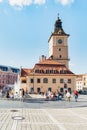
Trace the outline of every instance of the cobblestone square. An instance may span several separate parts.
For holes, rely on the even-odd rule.
[[[52,101],[46,102],[45,100],[46,105],[45,108],[42,104],[42,108],[40,105],[43,103],[40,104],[40,100],[41,101],[45,102],[44,101],[40,99],[33,99],[38,102],[35,103],[27,102],[28,105],[26,105],[26,102],[16,101],[0,100],[0,130],[87,130],[87,105],[86,107],[87,101],[87,97],[85,96],[81,96],[80,98],[79,96],[79,101],[78,101],[76,105],[73,98],[72,101],[70,103],[68,102],[69,105],[68,106],[66,101],[57,101],[50,102]],[[6,107],[1,108],[2,104],[5,103],[4,106]],[[47,107],[47,105],[49,106],[50,103],[50,107],[51,108]],[[29,107],[30,103],[32,105]],[[36,107],[34,106],[36,103]],[[65,103],[65,107],[64,109],[64,105]],[[77,104],[80,104],[80,106],[78,105]],[[56,105],[56,107],[53,106]],[[13,105],[14,107],[11,106]],[[82,103],[82,107],[81,105]],[[37,106],[38,104],[38,108]],[[71,104],[71,108],[70,106]],[[73,104],[73,108],[72,106]],[[85,104],[85,108],[84,106]]]

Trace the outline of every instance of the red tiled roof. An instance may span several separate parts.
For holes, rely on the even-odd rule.
[[[48,59],[44,61],[37,63],[40,65],[44,65],[42,64],[47,65],[65,65],[57,61],[50,59]]]
[[[33,69],[22,69],[21,72],[21,76],[26,76],[32,74],[74,74],[67,68],[66,67],[64,64],[58,62],[51,59],[47,59],[47,60],[37,63],[35,65]]]
[[[21,71],[21,77],[24,77],[28,75],[31,71],[31,69],[22,68]]]

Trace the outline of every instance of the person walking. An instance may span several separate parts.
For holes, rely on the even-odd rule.
[[[26,96],[25,95],[24,89],[22,89],[22,97]]]
[[[23,88],[22,90],[22,100],[24,101],[25,96],[25,92]]]
[[[22,93],[22,89],[19,90],[19,96],[21,102],[23,99]]]
[[[9,92],[7,90],[6,98],[10,98]]]
[[[78,91],[76,89],[74,92],[75,101],[77,102],[78,96]]]
[[[69,102],[70,102],[70,100],[71,96],[69,91],[67,91],[66,94],[66,101]]]

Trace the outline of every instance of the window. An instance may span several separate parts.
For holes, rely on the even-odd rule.
[[[38,73],[38,70],[35,70],[35,73]]]
[[[34,83],[34,79],[32,77],[30,80],[30,83]]]
[[[59,58],[62,58],[62,55],[60,55]]]
[[[37,93],[40,93],[40,88],[37,88]]]
[[[26,83],[26,80],[22,80],[22,83]]]
[[[64,70],[64,74],[66,74],[66,70]]]
[[[42,73],[42,70],[39,70],[39,73]]]
[[[51,93],[52,89],[53,88],[48,88],[48,92],[49,90]]]
[[[67,88],[67,84],[65,82],[64,86],[65,90]]]
[[[49,74],[49,70],[46,70],[46,74]]]
[[[60,88],[60,92],[63,92],[63,88]]]
[[[56,79],[52,79],[52,83],[56,83]]]
[[[71,88],[68,88],[68,90],[71,94]]]
[[[61,48],[59,48],[59,51],[61,51]]]
[[[63,74],[63,70],[60,70],[60,74]]]
[[[38,78],[37,81],[37,83],[40,83],[40,78]]]
[[[63,83],[63,79],[60,79],[60,83]]]
[[[52,70],[50,70],[50,73],[52,73]]]
[[[43,81],[43,83],[48,83],[48,79],[46,78],[44,78]]]
[[[56,70],[54,70],[54,74],[56,74]]]
[[[68,83],[71,83],[71,79],[68,79]]]

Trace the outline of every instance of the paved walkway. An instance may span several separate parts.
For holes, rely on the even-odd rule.
[[[87,96],[85,95],[80,95],[77,103],[74,99],[73,97],[70,102],[66,102],[65,100],[59,101],[45,101],[40,97],[34,97],[35,95],[31,95],[34,96],[31,98],[26,99],[24,102],[18,101],[9,100],[5,99],[0,99],[0,130],[87,130]]]
[[[0,130],[87,130],[87,107],[83,108],[74,108],[58,109],[23,109],[0,109]]]

